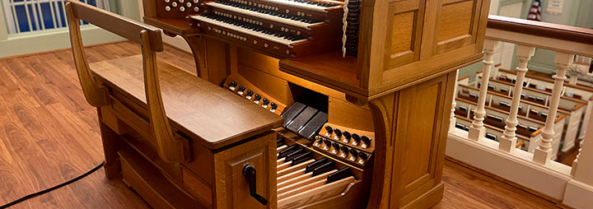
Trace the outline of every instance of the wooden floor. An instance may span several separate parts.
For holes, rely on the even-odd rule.
[[[95,109],[86,103],[78,82],[70,51],[59,51],[13,58],[0,58],[0,206],[26,195],[61,183],[82,174],[102,162],[102,149]],[[554,208],[555,204],[486,176],[450,161],[446,161],[444,169],[445,194],[443,200],[433,208],[446,209],[475,208]],[[143,200],[124,185],[122,181],[110,181],[105,178],[102,169],[76,183],[17,205],[11,208],[149,208]],[[140,54],[139,46],[126,42],[88,47],[87,54],[92,62]],[[165,52],[159,53],[159,57],[186,69],[193,69],[193,60],[189,55],[168,47]]]

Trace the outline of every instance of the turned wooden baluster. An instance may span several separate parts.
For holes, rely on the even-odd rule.
[[[456,101],[455,99],[457,96],[458,77],[459,73],[459,69],[458,69],[455,74],[455,81],[453,97],[451,110],[450,117],[450,121],[449,132],[450,132],[454,131],[456,123],[455,112],[456,105]]]
[[[503,135],[500,140],[499,149],[506,152],[510,152],[515,149],[516,141],[516,133],[518,122],[517,116],[523,87],[523,82],[525,75],[528,70],[527,65],[529,61],[534,54],[536,48],[525,46],[519,45],[517,51],[517,55],[519,58],[519,66],[517,67],[517,71],[516,80],[513,92],[513,96],[509,116],[506,120],[506,124],[505,129]]]
[[[485,107],[486,98],[487,94],[488,83],[490,76],[490,71],[493,65],[493,56],[499,47],[500,43],[499,41],[489,40],[484,40],[484,50],[485,58],[483,62],[484,63],[482,75],[481,82],[480,92],[478,100],[477,107],[474,111],[474,119],[470,128],[468,138],[475,141],[482,141],[484,138],[486,133],[483,121],[486,114]]]
[[[556,52],[555,60],[557,67],[557,73],[554,77],[554,86],[551,99],[549,102],[549,108],[544,129],[542,132],[542,138],[539,144],[534,153],[533,161],[540,164],[545,165],[550,161],[553,152],[552,147],[552,142],[554,134],[554,124],[562,90],[566,74],[568,67],[573,61],[574,55],[558,52]]]

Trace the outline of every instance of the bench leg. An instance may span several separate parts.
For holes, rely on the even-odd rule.
[[[101,111],[98,107],[100,129],[104,151],[105,159],[105,164],[104,166],[105,174],[108,179],[112,179],[118,176],[121,172],[121,164],[117,152],[122,149],[124,141],[120,140],[118,134],[114,131],[101,120]]]

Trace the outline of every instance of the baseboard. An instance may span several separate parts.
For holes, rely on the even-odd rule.
[[[404,209],[423,208],[430,208],[438,203],[442,200],[444,193],[444,183],[442,182],[436,186],[426,192],[408,204],[400,208]]]
[[[450,133],[447,142],[447,146],[446,155],[465,163],[469,166],[480,169],[482,173],[490,173],[490,176],[497,176],[498,179],[516,187],[523,188],[523,190],[533,192],[538,191],[536,195],[541,196],[554,202],[558,202],[563,199],[567,183],[572,179],[570,172],[571,168],[565,165],[555,162],[551,162],[545,167],[532,162],[533,154],[525,152],[519,151],[512,154],[502,152],[497,149],[498,145],[495,141],[486,141],[482,143],[478,143],[467,139],[467,132],[456,130]]]
[[[574,208],[591,208],[593,205],[593,187],[580,182],[578,181],[572,180],[568,182],[563,202],[564,205]]]
[[[489,172],[473,166],[448,156],[446,156],[446,160],[459,165],[466,168],[498,181],[511,186],[527,192],[541,198],[557,204],[561,204],[561,200],[559,200],[543,194],[527,187],[521,185],[509,180]]]

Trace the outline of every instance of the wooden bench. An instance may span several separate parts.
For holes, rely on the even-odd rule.
[[[106,159],[105,173],[110,179],[123,173],[124,181],[141,195],[155,208],[226,208],[230,205],[240,205],[245,208],[259,208],[264,206],[250,194],[250,183],[242,170],[251,165],[258,173],[253,177],[259,188],[258,193],[270,202],[264,208],[276,208],[276,133],[273,129],[284,124],[281,117],[251,103],[224,89],[165,62],[157,61],[156,52],[163,50],[160,30],[145,26],[76,1],[69,1],[66,7],[69,21],[72,47],[80,82],[88,102],[98,108],[103,143]],[[85,55],[78,24],[81,19],[142,45],[142,55],[100,62],[89,65]]]

